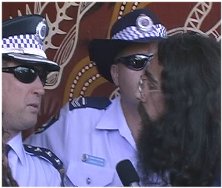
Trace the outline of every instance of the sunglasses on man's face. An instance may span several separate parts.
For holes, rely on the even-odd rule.
[[[22,65],[18,65],[20,66],[12,67],[3,67],[1,72],[10,73],[14,74],[15,78],[17,78],[20,82],[25,83],[31,83],[35,81],[38,75],[43,85],[45,85],[45,84],[47,77],[48,72],[39,69],[32,66]]]
[[[139,71],[143,69],[149,64],[152,59],[154,55],[152,54],[147,55],[141,54],[133,54],[135,55],[124,56],[126,57],[121,57],[117,58],[115,62],[117,63],[115,64],[120,63],[124,64],[127,68],[128,68],[135,71]]]

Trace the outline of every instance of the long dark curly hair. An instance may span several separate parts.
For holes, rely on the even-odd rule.
[[[162,185],[183,186],[207,186],[214,185],[216,179],[218,178],[220,185],[221,157],[221,127],[220,119],[221,111],[220,107],[221,103],[220,99],[221,93],[221,79],[220,70],[221,54],[220,43],[211,38],[192,33],[185,33],[172,36],[165,40],[160,42],[158,49],[158,53],[159,63],[164,66],[161,76],[161,88],[166,100],[166,112],[159,120],[152,121],[141,103],[138,108],[142,118],[143,129],[142,129],[138,143],[138,153],[140,161],[139,165],[142,169],[144,175],[143,180],[149,184],[150,178],[153,174],[157,174],[161,179]]]

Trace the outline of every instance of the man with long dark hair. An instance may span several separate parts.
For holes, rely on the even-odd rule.
[[[141,76],[138,89],[137,96],[140,100],[139,111],[142,118],[143,127],[139,137],[138,146],[140,163],[144,176],[143,178],[144,184],[155,184],[163,186],[220,186],[221,156],[221,129],[220,116],[221,112],[220,105],[221,74],[220,71],[221,53],[220,44],[214,40],[196,33],[187,33],[183,34],[178,34],[160,42],[158,49],[159,64],[164,67],[161,74],[161,79],[154,82],[149,73],[149,66],[145,75]],[[159,102],[158,106],[149,102],[150,98]],[[157,109],[154,114],[149,114],[150,108]]]

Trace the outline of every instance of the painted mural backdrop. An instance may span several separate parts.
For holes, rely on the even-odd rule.
[[[90,40],[96,38],[108,38],[110,29],[113,23],[123,15],[135,9],[146,7],[156,13],[168,30],[168,35],[172,35],[176,33],[190,31],[197,31],[215,37],[219,42],[221,39],[221,2],[161,2],[137,3],[129,2],[125,3],[115,2],[106,3],[86,2],[2,2],[2,8],[3,20],[15,17],[19,15],[34,14],[40,14],[46,17],[50,30],[44,44],[48,58],[58,63],[61,67],[60,72],[49,74],[46,86],[46,94],[43,99],[38,125],[39,126],[53,115],[68,101],[75,97],[84,96],[107,96],[112,98],[119,94],[117,88],[99,75],[94,63],[89,60],[87,48]]]

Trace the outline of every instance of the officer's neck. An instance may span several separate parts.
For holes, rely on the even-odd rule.
[[[122,102],[121,104],[124,115],[129,128],[136,143],[137,141],[139,132],[141,128],[141,119],[139,113],[137,109],[137,105],[130,105],[126,103]]]

